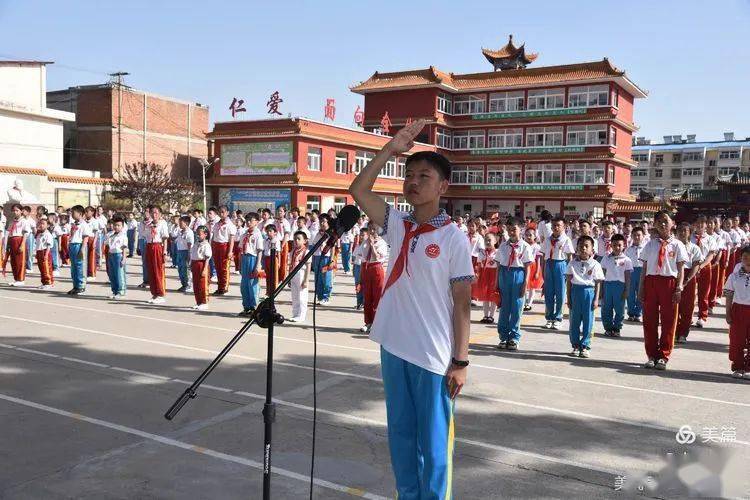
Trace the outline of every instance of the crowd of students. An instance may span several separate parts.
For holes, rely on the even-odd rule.
[[[750,379],[750,227],[736,218],[697,217],[693,222],[676,224],[667,212],[658,213],[653,224],[586,219],[566,220],[543,211],[539,219],[456,217],[453,221],[468,237],[474,269],[472,300],[483,309],[482,323],[497,324],[500,350],[517,351],[522,338],[521,319],[542,293],[546,329],[559,330],[562,326],[564,303],[569,309],[570,356],[590,358],[596,309],[599,308],[604,337],[619,337],[624,322],[642,323],[647,357],[644,367],[665,370],[675,343],[686,343],[692,328],[703,328],[721,296],[726,296],[726,319],[729,324],[730,358],[733,377]],[[287,212],[285,207],[245,214],[221,207],[165,216],[160,207],[150,206],[141,214],[118,214],[80,205],[50,213],[40,206],[33,218],[29,207],[13,205],[11,221],[0,220],[0,252],[4,275],[9,261],[13,272],[12,286],[22,286],[35,258],[43,289],[51,289],[63,266],[69,266],[73,285],[68,295],[85,294],[87,282],[97,277],[97,271],[105,270],[113,301],[124,297],[127,290],[127,258],[140,255],[142,280],[138,287],[151,290],[150,304],[164,304],[167,298],[165,266],[176,267],[180,285],[175,291],[194,294],[196,310],[207,310],[209,297],[228,294],[232,274],[238,275],[242,306],[239,316],[251,316],[261,298],[262,282],[268,295],[328,229],[336,211],[320,214],[316,209],[302,216],[298,208]],[[337,269],[354,276],[356,295],[353,307],[364,310],[363,332],[370,331],[385,285],[389,249],[378,228],[364,217],[333,246],[319,248],[310,262],[291,280],[292,322],[305,322],[311,284],[319,304],[327,305],[333,293]],[[275,249],[276,261],[271,263],[271,249]]]

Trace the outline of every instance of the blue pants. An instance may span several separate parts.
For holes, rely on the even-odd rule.
[[[100,262],[102,255],[103,251],[104,237],[104,232],[97,232],[95,238],[95,253],[96,263]]]
[[[27,271],[31,271],[32,269],[33,260],[35,255],[35,236],[29,233],[26,237],[26,267]]]
[[[176,250],[174,256],[175,254],[175,261],[178,269],[178,273],[181,285],[181,287],[190,287],[191,283],[191,272],[189,268],[190,262],[189,250]]]
[[[138,249],[140,253],[142,265],[142,281],[147,284],[149,283],[148,268],[147,264],[146,251],[146,243],[145,239],[138,239]]]
[[[351,265],[351,243],[341,243],[341,254],[343,270],[347,273],[350,272]]]
[[[317,269],[318,269],[321,256],[319,255],[313,255],[312,258],[311,270],[313,273],[317,273]]]
[[[572,347],[577,348],[589,348],[591,341],[591,335],[594,319],[593,305],[595,288],[594,287],[579,285],[571,285],[571,303],[569,336]]]
[[[604,298],[602,306],[601,314],[603,326],[606,331],[615,331],[619,332],[621,330],[624,318],[625,300],[622,295],[625,289],[625,283],[618,281],[606,281],[602,284],[604,288],[603,292]]]
[[[210,273],[212,274],[210,274],[212,278],[216,276],[216,270],[215,263],[213,257],[211,257],[209,261]]]
[[[361,285],[361,265],[355,264],[353,266],[353,271],[355,286]],[[364,305],[363,293],[361,289],[356,294],[356,306],[359,307]]]
[[[501,305],[498,322],[498,331],[501,341],[507,342],[509,339],[519,343],[521,337],[520,326],[520,322],[524,299],[521,293],[526,277],[526,269],[514,267],[498,266],[498,286],[501,296]]]
[[[112,294],[117,295],[125,295],[127,288],[126,280],[125,257],[122,252],[116,253],[108,253],[107,258],[107,273],[109,278]]]
[[[243,309],[257,308],[257,294],[259,279],[257,278],[251,279],[249,276],[255,268],[257,259],[257,255],[247,254],[242,254],[241,259],[241,280],[240,287],[242,298]]]
[[[454,439],[454,405],[448,394],[444,375],[436,374],[404,360],[381,348],[381,367],[387,412],[388,436],[392,467],[395,478],[398,500],[451,499]]]
[[[128,257],[132,257],[134,255],[135,245],[135,236],[136,230],[134,229],[128,229],[127,231],[128,247]]]
[[[82,290],[86,288],[86,250],[82,245],[82,243],[69,243],[70,267],[73,286],[76,289]],[[81,257],[81,252],[84,255]]]
[[[562,310],[565,300],[566,280],[565,273],[568,263],[564,260],[557,260],[547,259],[545,262],[543,290],[545,301],[545,321],[562,321]]]
[[[318,267],[315,273],[315,284],[318,300],[327,300],[330,298],[332,291],[332,271],[323,272],[321,269],[330,264],[331,260],[330,256],[319,256]]]
[[[57,237],[53,237],[53,247],[51,253],[53,270],[55,271],[59,270],[60,266],[59,246],[59,242]]]
[[[176,241],[172,241],[169,245],[169,249],[170,257],[173,266],[179,266],[178,261],[179,263],[178,251],[176,245]]]
[[[627,306],[628,316],[635,317],[641,317],[642,313],[642,303],[638,300],[637,295],[642,269],[642,267],[635,267],[631,274],[630,288],[628,293]]]

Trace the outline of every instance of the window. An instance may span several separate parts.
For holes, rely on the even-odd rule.
[[[657,178],[662,178],[663,176],[663,170],[661,169],[655,169],[654,172],[654,177]]]
[[[604,164],[570,164],[566,166],[565,179],[565,184],[604,184],[605,168]]]
[[[528,109],[532,110],[537,109],[549,109],[564,108],[564,89],[544,89],[542,90],[530,90],[528,93]]]
[[[609,131],[609,144],[615,146],[617,145],[617,131],[615,127],[614,126],[610,126]]]
[[[592,211],[592,215],[594,219],[598,220],[604,217],[604,207],[596,206],[594,206]]]
[[[308,195],[307,198],[306,208],[307,212],[311,212],[313,210],[320,210],[320,200],[321,202],[320,196],[316,196]]]
[[[405,212],[409,212],[412,210],[412,206],[408,203],[406,202],[404,198],[399,198],[397,205],[397,209],[400,211]]]
[[[644,162],[648,161],[648,155],[646,152],[645,154],[641,153],[636,153],[638,154],[631,154],[633,155],[631,157],[633,161],[640,162]]]
[[[682,171],[682,176],[684,177],[688,177],[703,176],[703,169],[701,168],[683,168]]]
[[[354,172],[355,174],[359,174],[364,167],[374,158],[375,154],[373,153],[361,151],[357,151],[355,155]]]
[[[506,92],[490,94],[489,107],[489,112],[495,112],[518,111],[524,109],[524,91],[517,91],[515,92]]]
[[[335,172],[341,174],[348,174],[348,153],[344,152],[337,151],[335,161]]]
[[[397,170],[396,174],[397,178],[402,179],[404,179],[405,175],[405,159],[401,157],[400,156],[397,160]]]
[[[540,147],[561,146],[563,141],[563,127],[536,127],[527,129],[527,147]]]
[[[451,134],[450,130],[441,128],[437,128],[436,133],[436,145],[441,148],[450,149],[451,147]]]
[[[504,148],[523,147],[523,130],[520,128],[514,128],[512,129],[492,129],[488,131],[488,142],[490,148]]]
[[[451,110],[451,98],[449,94],[443,92],[439,92],[437,100],[437,108],[439,112],[450,114]]]
[[[338,213],[347,203],[347,199],[344,197],[335,197],[334,200],[333,209]]]
[[[637,194],[642,190],[646,190],[647,188],[647,184],[645,184],[631,183],[630,189],[630,193],[633,194]]]
[[[567,145],[603,145],[607,144],[607,126],[603,124],[598,125],[578,125],[568,126],[567,133]]]
[[[677,163],[681,163],[682,159],[682,154],[680,153],[676,153],[672,155],[672,162],[673,164]]]
[[[562,166],[558,164],[544,164],[542,165],[527,165],[525,172],[525,184],[561,184],[561,176]]]
[[[739,170],[739,167],[719,167],[718,170],[718,175],[721,176],[728,176],[733,174]]]
[[[472,165],[470,166],[453,166],[451,173],[451,184],[484,184],[484,170],[483,166],[478,166]]]
[[[604,106],[608,105],[609,85],[591,85],[593,86],[573,87],[569,89],[569,107],[579,107],[600,106]]]
[[[616,170],[614,166],[609,166],[608,171],[608,178],[607,180],[608,184],[614,185],[615,183],[615,170]]]
[[[648,177],[648,170],[646,169],[633,169],[631,172],[631,177],[635,178],[639,177],[646,178]]]
[[[385,202],[393,208],[395,208],[395,196],[385,196],[384,198]]]
[[[704,159],[703,153],[699,152],[685,152],[687,153],[683,153],[683,161],[687,162],[690,161],[703,161]]]
[[[308,147],[308,153],[307,157],[308,161],[308,170],[315,171],[321,171],[322,148]]]
[[[381,177],[385,177],[396,178],[396,157],[390,157],[386,162],[384,167],[379,175]]]
[[[484,131],[480,130],[474,130],[472,131],[455,131],[453,134],[453,149],[469,149],[484,148],[485,140]]]
[[[739,159],[740,157],[740,152],[736,150],[731,150],[733,151],[720,151],[719,155],[719,159]]]
[[[691,189],[695,190],[704,188],[702,184],[683,184],[682,188],[685,189]]]
[[[487,167],[487,184],[521,184],[521,174],[522,170],[520,165],[492,165]]]
[[[708,165],[710,167],[716,166],[717,164],[717,160],[713,159],[714,160],[709,160]]]
[[[481,113],[485,112],[485,97],[472,95],[463,96],[464,95],[454,97],[453,112],[454,114],[459,115]]]
[[[664,155],[662,154],[658,154],[654,155],[654,163],[658,165],[663,163],[664,159]]]
[[[671,170],[671,179],[680,179],[681,177],[681,170],[676,168]]]

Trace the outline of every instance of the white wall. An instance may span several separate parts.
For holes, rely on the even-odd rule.
[[[39,111],[46,108],[46,70],[44,65],[31,63],[0,62],[0,103],[12,103],[17,106],[32,111]]]
[[[465,216],[467,212],[473,215],[477,215],[482,214],[483,210],[483,204],[482,200],[469,200],[454,199],[452,202],[453,213],[448,215],[454,216],[454,217],[458,215]],[[470,206],[470,209],[466,208]]]
[[[542,210],[547,210],[554,216],[560,212],[560,200],[524,200],[523,217],[530,217],[537,218]],[[539,211],[535,210],[537,206],[543,207]]]
[[[519,201],[513,200],[491,200],[487,199],[487,216],[489,217],[494,213],[498,213],[502,216],[516,216],[515,208],[519,206]]]
[[[63,172],[63,125],[62,121],[25,113],[18,113],[0,108],[0,165],[44,169],[50,172]]]

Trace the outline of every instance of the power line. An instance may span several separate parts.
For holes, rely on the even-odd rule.
[[[100,75],[109,76],[109,72],[98,71],[80,67],[67,65],[55,62],[54,61],[54,65],[61,68],[70,70]],[[10,61],[21,60],[41,60],[36,58],[27,58],[6,54],[0,53],[0,58],[6,59]]]

